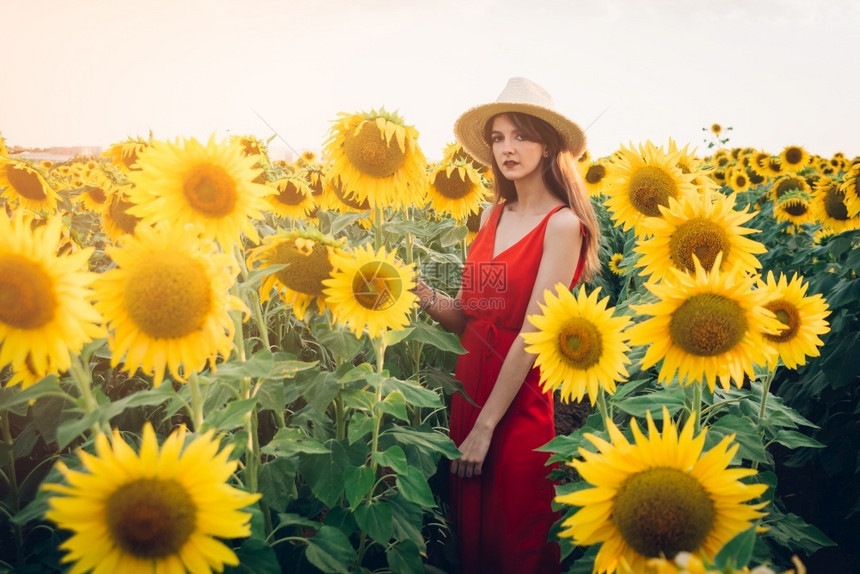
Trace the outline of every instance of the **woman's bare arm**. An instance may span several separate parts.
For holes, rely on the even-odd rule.
[[[517,336],[506,356],[495,384],[470,433],[458,448],[464,455],[452,461],[451,472],[463,477],[479,475],[495,429],[519,391],[535,359],[534,355],[525,351],[525,343],[522,337]],[[552,291],[557,283],[569,285],[575,273],[582,244],[580,221],[571,210],[561,210],[550,218],[547,225],[542,258],[525,316],[541,313],[537,302],[544,303],[544,291]],[[526,318],[520,332],[531,332],[536,330]]]

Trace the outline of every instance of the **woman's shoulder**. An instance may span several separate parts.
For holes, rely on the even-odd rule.
[[[498,208],[503,208],[504,202],[493,204],[488,206],[481,212],[479,228],[482,228],[489,219],[494,210]]]
[[[547,225],[547,230],[551,232],[569,233],[574,232],[579,233],[581,226],[581,220],[571,208],[565,206],[565,208],[559,209],[548,218]]]

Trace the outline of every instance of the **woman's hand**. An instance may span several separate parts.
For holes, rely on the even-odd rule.
[[[460,458],[452,460],[450,472],[462,478],[470,478],[474,476],[480,476],[482,471],[482,467],[489,448],[492,437],[492,430],[476,425],[470,432],[466,438],[458,448],[464,455]]]

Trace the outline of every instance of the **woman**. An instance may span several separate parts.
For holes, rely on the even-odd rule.
[[[547,454],[533,451],[554,438],[553,395],[539,391],[539,372],[519,333],[535,330],[525,316],[539,313],[545,290],[553,290],[558,283],[572,286],[581,279],[588,280],[598,268],[598,230],[595,215],[572,162],[585,150],[585,135],[578,125],[555,111],[552,99],[543,88],[524,78],[511,78],[496,102],[472,108],[459,118],[453,131],[468,154],[493,168],[496,202],[482,214],[481,228],[470,247],[459,292],[454,298],[444,296],[420,281],[416,289],[422,307],[447,330],[460,334],[466,353],[459,358],[455,374],[474,404],[457,395],[452,398],[449,434],[463,455],[451,462],[451,502],[458,539],[461,572],[468,574],[483,572],[539,573],[559,571],[559,545],[547,541],[550,527],[559,518],[550,508],[555,489],[548,479]]]

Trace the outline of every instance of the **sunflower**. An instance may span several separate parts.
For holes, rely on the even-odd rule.
[[[591,433],[584,435],[600,451],[595,453],[583,448],[578,449],[582,459],[569,462],[592,488],[556,497],[555,501],[581,508],[562,523],[561,537],[571,537],[576,545],[601,544],[595,560],[594,572],[613,573],[623,566],[634,572],[644,572],[647,560],[662,557],[673,558],[680,552],[702,552],[711,558],[733,537],[751,527],[752,523],[764,515],[760,510],[766,503],[748,504],[767,490],[766,484],[745,484],[741,479],[756,475],[755,469],[728,468],[739,447],[732,435],[727,436],[711,449],[703,452],[707,429],[695,436],[692,416],[679,431],[664,406],[662,432],[658,431],[649,411],[647,415],[647,437],[640,429],[635,418],[630,422],[634,440],[632,445],[609,418],[605,420],[611,443]]]
[[[779,157],[781,165],[784,171],[792,173],[797,173],[803,170],[810,162],[811,156],[802,146],[786,146],[780,154]]]
[[[580,174],[585,184],[586,189],[590,197],[600,197],[603,193],[604,183],[608,172],[605,164],[601,161],[586,163],[578,163],[577,166],[580,170]]]
[[[342,180],[338,177],[334,177],[325,180],[323,188],[323,196],[321,200],[321,205],[326,208],[338,211],[342,213],[355,212],[362,213],[370,209],[370,202],[366,199],[362,200],[358,200],[356,194],[345,188]]]
[[[356,114],[341,113],[338,120],[332,128],[322,153],[333,161],[330,169],[332,177],[339,177],[347,188],[355,193],[358,202],[368,201],[373,208],[398,207],[423,204],[426,185],[425,165],[426,160],[417,143],[418,132],[414,127],[406,125],[399,115],[382,110]]]
[[[782,166],[782,162],[779,156],[769,156],[762,168],[764,172],[762,175],[773,178],[782,175],[786,173]]]
[[[46,484],[44,489],[58,493],[50,499],[46,518],[74,534],[59,547],[69,552],[61,559],[65,563],[74,562],[71,573],[96,572],[222,572],[225,564],[235,566],[240,562],[232,549],[216,538],[242,538],[250,536],[251,513],[241,510],[259,500],[260,494],[241,491],[227,483],[239,463],[230,459],[232,444],[219,450],[219,440],[211,430],[186,442],[186,429],[181,427],[170,434],[160,447],[151,425],[147,422],[143,427],[139,454],[124,441],[119,430],[114,430],[111,442],[104,433],[95,437],[96,455],[77,450],[84,469],[76,472],[61,462],[56,465],[68,484]]]
[[[724,269],[731,267],[737,262],[746,270],[752,271],[762,266],[754,254],[766,253],[765,245],[743,236],[759,231],[741,226],[754,217],[754,213],[734,210],[736,195],[727,196],[708,191],[680,202],[671,197],[668,208],[662,208],[663,218],[645,218],[640,225],[650,237],[640,240],[634,251],[643,255],[635,264],[644,268],[639,274],[662,278],[672,268],[691,273],[695,271],[694,254],[707,272],[713,267],[718,254],[722,253],[721,261]]]
[[[108,195],[101,207],[100,213],[102,226],[108,237],[115,241],[126,234],[134,234],[140,220],[141,219],[129,213],[129,209],[135,206],[126,198],[126,192],[130,186],[126,186],[113,189]]]
[[[831,233],[840,233],[847,230],[857,229],[860,225],[860,220],[857,216],[849,217],[847,207],[845,203],[845,193],[838,183],[826,177],[822,177],[817,181],[813,196],[811,209],[815,220],[821,224],[823,228]]]
[[[17,203],[23,208],[39,212],[40,211],[55,212],[57,207],[57,193],[36,168],[26,162],[0,157],[0,189],[4,189],[0,195],[13,205]]]
[[[844,192],[845,198],[845,202],[848,213],[848,217],[856,217],[860,212],[860,190],[858,187],[857,179],[860,174],[860,164],[855,164],[848,172],[845,176],[843,182],[840,186],[840,190]]]
[[[776,348],[784,364],[791,369],[796,369],[798,365],[803,366],[806,361],[806,356],[816,357],[820,355],[818,348],[824,344],[818,336],[829,332],[829,324],[825,319],[829,313],[828,305],[820,293],[810,296],[806,295],[808,284],[795,274],[789,283],[783,273],[777,282],[772,272],[768,272],[766,281],[758,280],[759,289],[766,291],[768,296],[765,307],[776,315],[784,328],[777,334],[764,334],[765,341]],[[770,366],[775,367],[775,357]]]
[[[812,195],[807,192],[796,189],[791,189],[774,202],[773,212],[775,218],[779,221],[787,222],[797,226],[814,222],[814,214],[811,208]]]
[[[415,271],[413,263],[405,265],[395,259],[394,253],[388,253],[383,246],[375,253],[369,244],[355,249],[352,253],[333,254],[331,259],[335,269],[330,278],[323,280],[326,302],[337,322],[347,325],[358,339],[365,328],[371,337],[380,337],[384,331],[401,329],[409,324],[409,312],[419,299],[411,290],[414,286]]]
[[[97,307],[108,321],[111,332],[109,340],[115,368],[125,356],[125,369],[132,374],[138,367],[153,375],[156,388],[163,381],[165,367],[181,382],[190,371],[201,371],[207,362],[214,371],[217,354],[228,357],[232,349],[234,323],[228,311],[243,308],[242,303],[228,292],[238,271],[235,263],[230,256],[219,251],[212,241],[202,237],[192,228],[160,224],[155,227],[138,226],[134,236],[125,236],[120,247],[108,248],[107,253],[118,266],[104,273],[96,285]]]
[[[587,296],[583,285],[576,296],[563,284],[559,283],[555,287],[557,297],[548,290],[544,292],[545,304],[538,303],[542,314],[530,315],[526,318],[538,331],[522,333],[522,338],[528,346],[524,350],[537,355],[534,365],[540,368],[540,382],[544,391],[560,387],[560,398],[566,403],[572,398],[579,402],[587,391],[591,405],[595,404],[600,388],[605,389],[607,393],[614,394],[617,382],[629,377],[624,365],[630,362],[625,355],[628,351],[624,329],[630,324],[630,318],[622,316],[613,317],[614,308],[607,309],[608,296],[598,302],[599,286]]]
[[[306,150],[296,159],[295,164],[300,167],[317,163],[318,159],[316,153],[310,150]]]
[[[735,192],[743,192],[748,190],[750,186],[750,180],[745,167],[738,163],[734,168],[728,171],[726,175],[726,185]]]
[[[50,217],[43,225],[33,228],[31,215],[17,210],[11,219],[0,215],[0,369],[9,364],[13,372],[9,385],[21,384],[26,388],[47,375],[70,369],[71,353],[78,353],[86,343],[102,336],[101,318],[91,304],[93,294],[89,286],[97,276],[88,270],[88,260],[93,251],[92,246],[64,256],[57,255],[63,228],[60,217]]]
[[[482,202],[486,200],[489,195],[480,175],[470,162],[459,160],[454,163],[441,164],[429,173],[429,180],[428,195],[432,206],[439,214],[447,214],[456,219],[460,220],[472,213],[477,212]]]
[[[443,151],[443,156],[442,163],[455,163],[461,160],[472,164],[475,169],[484,177],[491,176],[491,170],[485,165],[467,153],[459,142],[454,142],[446,145]]]
[[[769,161],[771,157],[769,153],[763,151],[759,151],[751,155],[748,164],[751,170],[763,177],[769,177],[771,174],[767,167]]]
[[[485,208],[486,204],[482,204],[479,208],[478,212],[474,213],[471,213],[466,217],[465,224],[467,228],[467,233],[464,240],[466,244],[470,244],[474,240],[480,228],[480,223],[482,214]]]
[[[621,267],[620,265],[624,257],[623,253],[614,253],[611,257],[608,263],[608,266],[611,272],[616,275],[623,275],[626,271],[626,269]]]
[[[135,164],[140,154],[149,146],[150,143],[140,138],[129,138],[123,141],[113,144],[106,149],[101,156],[110,160],[110,165],[118,169],[123,173],[127,173],[130,171],[135,171],[139,169]]]
[[[264,238],[261,246],[250,251],[248,261],[251,266],[260,263],[260,268],[282,264],[286,267],[265,277],[259,291],[262,302],[268,301],[275,288],[285,303],[291,305],[298,320],[304,320],[309,305],[314,301],[320,311],[326,309],[323,281],[331,275],[333,268],[331,261],[332,254],[344,252],[343,243],[314,230],[309,229],[280,233]]]
[[[180,226],[191,223],[201,227],[207,237],[215,238],[225,251],[244,234],[254,242],[260,241],[252,219],[262,217],[267,204],[264,197],[275,192],[274,188],[252,182],[259,172],[254,166],[256,158],[244,156],[239,146],[228,143],[216,143],[213,135],[205,146],[193,138],[173,143],[154,141],[140,156],[136,164],[140,171],[129,172],[129,178],[135,185],[128,192],[129,199],[136,205],[129,210],[130,214],[140,217],[145,224],[151,225],[163,220]]]
[[[646,217],[660,217],[659,205],[668,206],[670,196],[677,199],[696,193],[696,188],[691,182],[695,177],[691,174],[683,174],[677,166],[679,154],[667,155],[649,141],[637,151],[632,146],[620,149],[620,159],[613,161],[604,189],[608,197],[604,202],[610,211],[616,226],[623,226],[624,232],[633,227],[637,235],[641,234],[638,224]]]
[[[680,169],[683,174],[692,174],[694,177],[691,182],[696,187],[700,190],[709,189],[718,189],[718,186],[710,176],[714,168],[704,166],[701,160],[695,156],[695,151],[688,151],[689,144],[685,144],[684,148],[679,148],[673,138],[669,138],[668,147],[668,155],[676,157],[676,166]]]
[[[764,333],[778,333],[783,326],[765,306],[766,293],[752,289],[756,277],[746,275],[738,264],[726,272],[721,271],[720,253],[710,271],[705,271],[694,255],[696,273],[690,274],[674,269],[659,283],[645,283],[646,287],[659,301],[649,304],[631,305],[632,310],[652,317],[631,327],[628,331],[631,345],[648,345],[641,368],[646,369],[663,359],[658,379],[668,383],[677,372],[682,385],[706,380],[712,392],[717,378],[726,390],[732,380],[740,387],[746,374],[754,378],[753,364],[765,365],[774,353],[763,340]]]
[[[720,135],[722,131],[722,126],[719,124],[715,123],[711,125],[710,130],[714,135]]]
[[[245,135],[234,135],[229,138],[230,143],[239,146],[243,154],[247,157],[253,157],[258,161],[262,160],[268,162],[268,152],[266,144],[255,136]]]
[[[793,190],[798,190],[811,195],[811,188],[804,177],[791,174],[786,174],[776,178],[771,189],[771,197],[775,200],[779,200],[785,194]]]
[[[311,190],[306,179],[299,174],[290,174],[283,178],[276,181],[271,184],[278,192],[266,198],[273,212],[282,217],[299,218],[306,218],[316,206]]]

